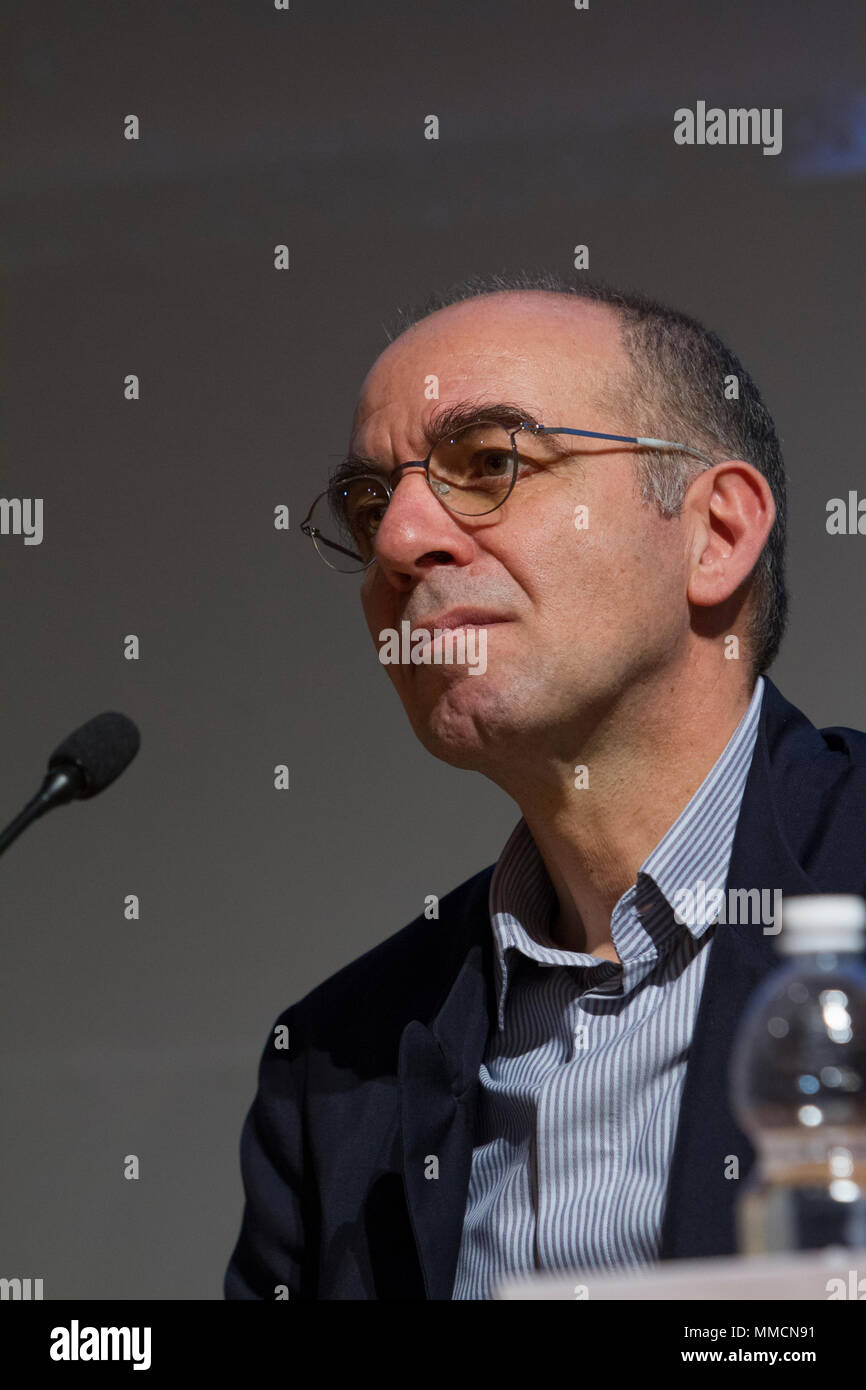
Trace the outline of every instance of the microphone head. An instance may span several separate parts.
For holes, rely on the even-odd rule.
[[[74,764],[82,774],[81,789],[77,794],[81,798],[91,797],[110,785],[129,764],[137,753],[140,745],[140,735],[136,724],[124,714],[117,712],[105,712],[82,725],[62,742],[51,755],[48,766],[50,771],[60,765]]]

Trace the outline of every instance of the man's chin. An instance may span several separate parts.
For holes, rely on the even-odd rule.
[[[483,768],[489,760],[492,751],[510,731],[513,723],[514,710],[489,676],[458,676],[452,671],[447,679],[438,681],[424,699],[417,687],[403,702],[414,733],[427,751],[442,761],[461,768]]]

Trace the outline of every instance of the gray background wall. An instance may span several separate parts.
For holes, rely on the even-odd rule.
[[[427,892],[443,893],[496,858],[519,812],[493,785],[435,762],[417,745],[361,622],[357,580],[329,573],[295,527],[346,441],[354,398],[395,307],[470,272],[544,264],[568,272],[575,243],[589,244],[592,273],[643,288],[701,318],[730,340],[761,385],[786,447],[790,478],[791,628],[772,678],[818,724],[864,725],[863,537],[826,535],[826,501],[863,484],[863,174],[866,158],[862,9],[852,0],[592,2],[584,13],[562,0],[353,4],[295,0],[286,14],[265,0],[27,5],[7,2],[2,252],[5,271],[2,495],[45,498],[44,543],[1,535],[2,823],[37,789],[48,753],[69,730],[105,708],[125,710],[142,728],[142,751],[125,776],[94,801],[61,808],[29,830],[2,860],[0,1275],[44,1278],[46,1298],[217,1298],[242,1211],[237,1142],[268,1030],[281,1009],[416,915]],[[673,111],[696,103],[783,108],[784,151],[674,145]],[[274,532],[271,513],[279,502],[291,507],[292,530]],[[141,375],[141,401],[122,399],[126,373]],[[141,921],[123,920],[125,894],[140,894]],[[291,270],[273,270],[272,247],[290,245]],[[273,790],[272,768],[289,764],[291,791]],[[142,120],[137,144],[121,138],[126,113]],[[141,1157],[140,1181],[123,1180],[125,1154]],[[141,660],[123,659],[125,634],[140,635]],[[439,142],[422,138],[426,114],[440,116]]]

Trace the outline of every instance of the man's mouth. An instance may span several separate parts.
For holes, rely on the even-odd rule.
[[[456,608],[416,621],[413,625],[414,630],[426,629],[430,631],[437,630],[480,628],[512,621],[504,615],[495,614],[478,609],[464,608]]]

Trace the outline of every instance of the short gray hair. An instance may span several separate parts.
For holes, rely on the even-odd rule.
[[[605,403],[631,417],[631,433],[671,438],[698,448],[716,460],[739,457],[751,463],[768,481],[776,507],[776,519],[752,573],[752,603],[747,630],[754,677],[766,671],[775,659],[787,624],[788,596],[785,580],[785,548],[787,505],[785,464],[775,427],[756,384],[736,355],[717,335],[695,319],[636,291],[626,290],[586,276],[572,281],[555,272],[523,270],[513,273],[474,275],[428,297],[419,307],[399,309],[392,324],[385,329],[389,341],[439,309],[483,295],[519,291],[542,291],[577,297],[610,306],[619,316],[622,341],[632,369],[626,396]],[[663,516],[677,516],[690,483],[707,465],[674,452],[647,450],[639,457],[638,474],[643,500],[655,504]],[[737,379],[738,399],[727,399],[722,387],[729,376]]]

